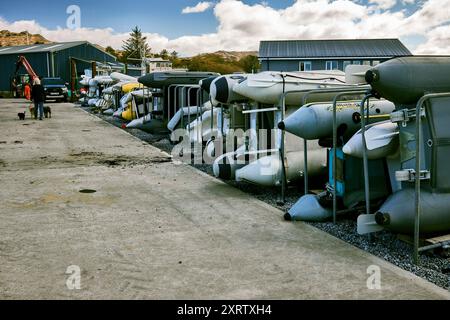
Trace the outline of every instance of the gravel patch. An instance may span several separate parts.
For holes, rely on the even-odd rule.
[[[386,231],[375,234],[370,238],[367,236],[361,236],[357,234],[357,224],[356,219],[357,215],[340,217],[336,225],[330,222],[322,223],[308,223],[311,225],[369,253],[381,258],[399,267],[431,282],[445,289],[450,290],[450,257],[444,252],[432,251],[421,254],[420,259],[421,261],[420,266],[415,266],[412,261],[412,245],[401,240],[396,235]],[[287,189],[286,196],[286,202],[282,205],[279,204],[280,194],[279,190],[272,188],[266,188],[245,183],[240,183],[233,181],[226,181],[226,183],[243,191],[279,209],[285,213],[294,205],[303,194],[302,186],[292,186]],[[170,154],[173,148],[173,146],[166,135],[154,135],[135,129],[127,131],[141,140]],[[108,116],[97,114],[98,117],[120,128],[127,122]],[[195,168],[208,174],[213,175],[211,165],[194,165]],[[90,113],[90,108],[82,108]]]

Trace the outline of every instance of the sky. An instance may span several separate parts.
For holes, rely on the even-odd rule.
[[[0,1],[0,29],[5,29],[15,32],[27,31],[41,34],[48,39],[55,42],[85,40],[104,46],[111,46],[119,50],[133,26],[139,26],[147,37],[153,52],[158,52],[163,49],[174,50],[185,56],[221,50],[234,50],[239,51],[258,50],[260,40],[296,39],[400,38],[410,50],[417,54],[450,54],[450,0],[247,0],[215,0],[211,1],[185,0],[110,1],[102,0],[81,1],[65,0],[60,1],[42,0],[21,0],[19,8],[6,1]],[[73,5],[79,6],[80,16],[72,8],[68,14],[67,9]]]

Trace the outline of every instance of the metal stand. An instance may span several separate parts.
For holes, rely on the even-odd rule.
[[[358,94],[365,94],[368,90],[364,90],[358,89],[360,90],[349,91],[343,92],[335,96],[333,103],[333,191],[333,221],[336,225],[337,221],[337,170],[336,172],[337,166],[337,129],[338,131],[337,122],[337,104],[340,99],[347,96]]]
[[[364,98],[361,103],[360,109],[361,119],[361,132],[363,144],[363,156],[364,174],[365,190],[366,212],[367,215],[371,214],[370,191],[370,186],[369,167],[368,160],[367,145],[365,136],[366,130],[366,124],[365,105],[367,101],[367,113],[369,113],[369,100],[372,96],[372,94],[367,94]]]

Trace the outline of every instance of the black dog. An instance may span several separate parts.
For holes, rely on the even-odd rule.
[[[45,118],[52,118],[52,112],[51,107],[47,106],[48,107],[44,107],[44,112]]]
[[[18,113],[19,120],[24,121],[25,120],[26,112],[22,112],[24,113]]]

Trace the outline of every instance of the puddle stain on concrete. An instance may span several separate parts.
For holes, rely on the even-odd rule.
[[[80,193],[77,189],[73,194],[69,195],[60,195],[62,194],[49,193],[37,198],[20,202],[18,201],[8,201],[10,206],[14,208],[21,208],[30,209],[38,207],[49,204],[58,205],[69,205],[71,204],[84,206],[85,205],[106,206],[110,206],[114,203],[118,201],[117,197],[109,196],[99,196],[97,193],[94,197],[93,194]]]

